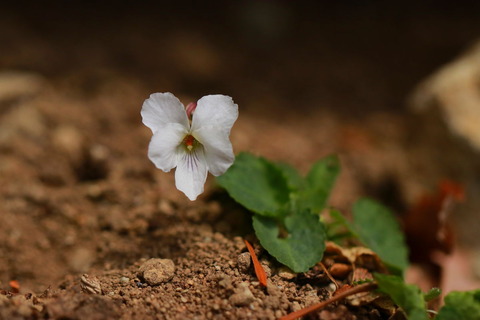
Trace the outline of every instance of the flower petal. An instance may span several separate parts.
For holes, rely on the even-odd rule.
[[[192,201],[196,199],[203,191],[208,172],[203,149],[204,148],[198,147],[191,152],[185,152],[179,159],[175,174],[176,187],[186,195]]]
[[[197,106],[193,114],[192,125],[192,132],[206,126],[214,126],[222,128],[228,131],[229,134],[231,128],[238,117],[238,106],[233,101],[231,97],[223,95],[210,95],[202,97],[197,103]]]
[[[205,156],[209,171],[215,176],[218,176],[224,173],[232,164],[234,160],[234,156],[231,143],[229,139],[229,132],[224,129],[212,126],[208,127],[203,127],[197,130],[192,133],[195,139],[197,139],[203,146],[205,150]]]
[[[143,104],[141,112],[143,123],[155,133],[158,129],[169,123],[176,123],[180,124],[186,128],[189,128],[189,122],[183,105],[172,93],[155,93],[150,95],[150,96]]]
[[[168,172],[178,164],[181,146],[179,147],[188,131],[181,125],[177,123],[169,123],[158,129],[154,134],[149,144],[148,155],[149,159],[154,163],[156,167],[166,172]]]

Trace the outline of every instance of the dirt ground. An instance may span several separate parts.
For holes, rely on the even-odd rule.
[[[480,247],[476,234],[480,203],[474,193],[480,189],[478,154],[463,140],[452,135],[439,118],[412,115],[405,103],[410,92],[427,75],[462,52],[480,34],[478,8],[474,2],[458,6],[441,3],[429,4],[367,2],[323,5],[313,2],[266,1],[212,2],[190,5],[122,1],[90,2],[21,2],[0,6],[0,24],[0,319],[273,319],[325,299],[332,291],[326,278],[311,282],[307,276],[286,274],[256,243],[250,224],[250,214],[233,202],[209,177],[204,195],[192,203],[174,187],[174,176],[157,170],[146,155],[151,132],[141,122],[140,107],[150,93],[170,91],[186,104],[212,92],[233,96],[241,114],[231,133],[235,152],[248,151],[275,160],[287,161],[305,172],[314,161],[332,152],[341,155],[342,173],[329,203],[348,212],[353,201],[361,195],[372,196],[392,207],[400,216],[423,194],[432,190],[442,178],[451,178],[465,185],[468,199],[453,215],[460,244],[473,250]],[[325,319],[382,319],[386,316],[372,306],[356,307],[340,304],[310,317]],[[175,266],[171,280],[159,285],[150,285],[139,269],[151,258],[171,259]],[[245,255],[244,237],[253,241],[271,276],[268,288],[261,288]],[[21,293],[15,293],[11,280],[19,281]]]

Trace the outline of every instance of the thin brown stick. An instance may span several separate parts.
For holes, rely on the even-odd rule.
[[[293,320],[306,315],[310,313],[319,309],[323,308],[332,303],[343,299],[351,295],[363,292],[371,291],[377,288],[377,284],[374,282],[370,282],[352,288],[345,291],[325,301],[319,303],[297,311],[291,313],[287,315],[280,318],[279,320]]]
[[[333,282],[337,290],[338,290],[340,286],[339,286],[337,282],[330,273],[327,269],[325,265],[321,262],[319,264],[323,270],[324,272],[330,280],[331,281]]]

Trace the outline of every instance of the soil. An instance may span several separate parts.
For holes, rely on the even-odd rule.
[[[250,213],[236,204],[209,177],[204,195],[192,203],[174,187],[174,175],[157,170],[145,155],[152,132],[141,123],[140,107],[150,93],[171,91],[186,104],[212,92],[231,95],[241,110],[231,136],[235,151],[248,151],[275,160],[286,161],[305,172],[314,161],[330,153],[340,154],[343,170],[329,203],[348,212],[352,202],[362,194],[378,198],[401,214],[417,198],[443,178],[452,178],[475,190],[480,179],[474,151],[463,141],[451,135],[438,118],[424,118],[411,114],[404,105],[409,93],[421,79],[460,52],[477,36],[474,4],[460,8],[436,2],[434,9],[416,3],[323,5],[312,2],[212,2],[183,7],[179,4],[104,2],[98,4],[79,2],[21,2],[5,5],[0,14],[0,319],[273,319],[330,297],[333,289],[330,281],[320,274],[315,278],[289,274],[257,244],[250,223]],[[310,317],[326,319],[388,319],[384,310],[369,304],[361,307],[340,303]],[[460,241],[472,246],[478,245],[474,227],[467,228],[479,203],[471,202],[457,217]],[[253,242],[270,278],[266,289],[259,284],[245,252],[244,237]],[[150,259],[170,259],[162,274],[144,275]],[[150,279],[165,276],[166,280],[158,284]]]

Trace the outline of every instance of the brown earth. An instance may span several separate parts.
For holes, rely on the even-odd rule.
[[[213,3],[185,7],[145,2],[137,6],[123,2],[82,3],[28,2],[6,5],[0,12],[0,290],[0,319],[273,319],[327,298],[333,289],[324,275],[313,281],[304,275],[290,276],[256,244],[260,257],[270,273],[269,287],[261,288],[245,255],[244,237],[256,243],[251,229],[249,213],[234,203],[209,177],[204,195],[192,203],[174,188],[174,176],[156,170],[145,154],[151,133],[142,125],[139,112],[144,99],[152,92],[172,91],[186,104],[212,92],[231,95],[240,108],[240,116],[231,134],[235,152],[248,151],[276,160],[287,161],[304,172],[315,160],[330,153],[340,153],[343,169],[330,203],[348,212],[351,203],[362,194],[377,197],[400,214],[422,194],[433,188],[440,179],[449,177],[465,184],[468,194],[478,189],[479,168],[474,153],[463,140],[452,136],[437,118],[423,118],[409,114],[403,104],[410,91],[425,76],[458,53],[478,35],[473,3],[457,9],[441,3],[433,8],[417,4],[322,5],[305,3],[247,1],[233,4]],[[381,310],[368,304],[362,308],[340,303],[311,317],[326,319],[381,319],[388,316]],[[151,258],[171,259],[176,266],[171,281],[151,286],[139,270]],[[479,245],[474,227],[468,227],[480,205],[474,201],[464,205],[456,217],[461,242],[471,246]],[[20,293],[15,293],[11,281],[20,283]]]

